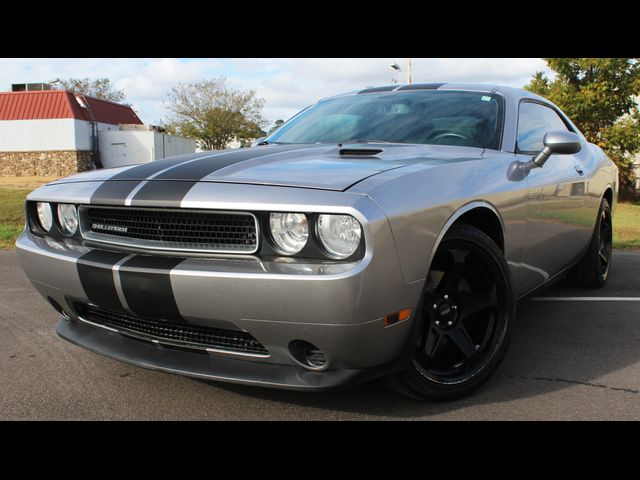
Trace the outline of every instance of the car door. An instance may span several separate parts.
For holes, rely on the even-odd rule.
[[[527,177],[528,187],[528,206],[526,234],[526,252],[527,262],[531,272],[530,278],[531,288],[551,277],[575,261],[582,248],[589,242],[589,233],[585,228],[584,208],[586,189],[583,160],[587,152],[581,152],[571,155],[553,154],[542,168],[533,168]],[[519,160],[525,162],[544,148],[543,140],[546,133],[552,131],[572,131],[572,127],[564,121],[561,115],[549,105],[535,101],[523,100],[519,106],[516,151]]]

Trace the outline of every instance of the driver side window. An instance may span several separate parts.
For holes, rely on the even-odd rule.
[[[516,147],[518,153],[536,153],[544,148],[543,139],[545,134],[550,131],[570,131],[565,123],[553,109],[537,103],[529,102],[521,102],[519,110],[518,126]]]

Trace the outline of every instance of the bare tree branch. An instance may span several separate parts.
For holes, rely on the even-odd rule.
[[[101,78],[93,80],[86,78],[78,79],[76,78],[62,79],[57,78],[49,82],[54,89],[70,90],[74,93],[88,96],[130,106],[124,102],[126,98],[124,91],[115,89],[108,78]]]

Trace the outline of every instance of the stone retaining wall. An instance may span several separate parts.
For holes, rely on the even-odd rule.
[[[0,176],[63,176],[91,169],[92,163],[92,152],[88,151],[80,151],[70,150],[68,151],[50,151],[28,152],[0,152]]]

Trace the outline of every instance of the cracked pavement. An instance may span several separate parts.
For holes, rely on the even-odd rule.
[[[420,402],[390,394],[377,382],[330,392],[312,393],[283,391],[209,382],[137,368],[93,354],[60,339],[55,332],[57,314],[35,291],[21,270],[14,251],[0,251],[0,420],[42,419],[46,420],[99,419],[138,420],[427,420],[640,420],[640,301],[526,301],[519,306],[516,326],[509,351],[494,377],[480,390],[470,397],[451,403]],[[578,289],[560,283],[540,295],[550,297],[640,297],[640,252],[615,251],[610,282],[606,288],[597,291]]]

